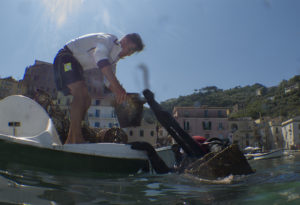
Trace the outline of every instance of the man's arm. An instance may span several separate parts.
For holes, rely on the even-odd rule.
[[[126,92],[124,88],[121,85],[116,77],[112,71],[111,66],[112,65],[107,65],[103,67],[102,66],[101,70],[104,75],[106,78],[110,83],[109,88],[116,96],[117,103],[121,103],[126,100]]]

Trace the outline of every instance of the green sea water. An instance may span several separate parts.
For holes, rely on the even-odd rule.
[[[290,156],[274,159],[250,161],[251,166],[256,169],[256,173],[248,176],[230,176],[226,178],[213,181],[205,180],[186,175],[171,174],[159,175],[142,174],[129,176],[117,176],[83,173],[55,173],[45,170],[37,170],[33,167],[28,167],[18,164],[13,164],[9,167],[0,170],[0,204],[108,204],[166,204],[170,205],[177,204],[253,204],[257,205],[262,204],[266,205],[269,204],[300,204],[300,152]]]

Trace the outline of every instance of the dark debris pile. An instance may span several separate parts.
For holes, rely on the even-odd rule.
[[[211,152],[207,154],[203,157],[190,164],[186,169],[185,172],[202,178],[211,179],[222,178],[231,175],[244,175],[254,173],[252,169],[247,160],[239,149],[237,144],[233,144],[217,153]]]

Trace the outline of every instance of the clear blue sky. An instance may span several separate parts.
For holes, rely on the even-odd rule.
[[[0,42],[1,46],[0,77],[12,76],[17,79],[22,79],[26,67],[33,64],[36,59],[52,63],[55,54],[66,42],[75,37],[92,32],[105,32],[114,34],[121,38],[125,33],[136,32],[142,36],[146,47],[143,52],[129,57],[119,62],[117,68],[117,76],[128,92],[140,92],[144,89],[143,76],[139,66],[143,62],[149,69],[150,88],[155,94],[159,102],[168,99],[190,94],[196,89],[214,85],[222,89],[226,89],[260,83],[268,87],[276,85],[284,79],[288,80],[295,75],[300,75],[300,0],[295,0],[0,0]]]

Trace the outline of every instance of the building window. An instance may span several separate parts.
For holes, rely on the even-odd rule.
[[[95,104],[96,106],[100,105],[100,100],[95,100]]]
[[[143,137],[144,135],[144,130],[140,130],[140,137]]]
[[[95,113],[95,117],[100,117],[100,110],[98,109],[96,109]]]
[[[184,117],[189,117],[189,112],[188,111],[184,111]]]
[[[130,137],[131,136],[133,136],[133,131],[131,129],[129,132]]]
[[[300,131],[300,124],[298,124],[298,128]]]
[[[95,127],[99,128],[100,126],[100,122],[95,122],[94,127]]]
[[[111,113],[111,117],[114,118],[116,118],[116,115],[114,109]]]
[[[202,123],[203,125],[203,129],[206,130],[211,130],[211,122],[209,121],[204,121]]]
[[[205,134],[205,138],[208,139],[210,138],[210,134]]]
[[[234,132],[237,130],[238,130],[238,125],[236,124],[232,124],[231,127],[231,131]],[[249,129],[250,129],[250,128],[249,127]]]
[[[151,131],[150,134],[153,138],[154,135],[154,131]]]
[[[204,110],[204,117],[208,117],[208,110]]]
[[[222,117],[222,111],[220,110],[218,110],[218,117]]]
[[[223,124],[221,123],[219,123],[218,129],[221,130],[223,130]]]
[[[184,121],[184,125],[183,123],[184,130],[190,130],[190,126],[188,121]]]
[[[113,123],[109,123],[109,128],[112,128],[113,127]]]

